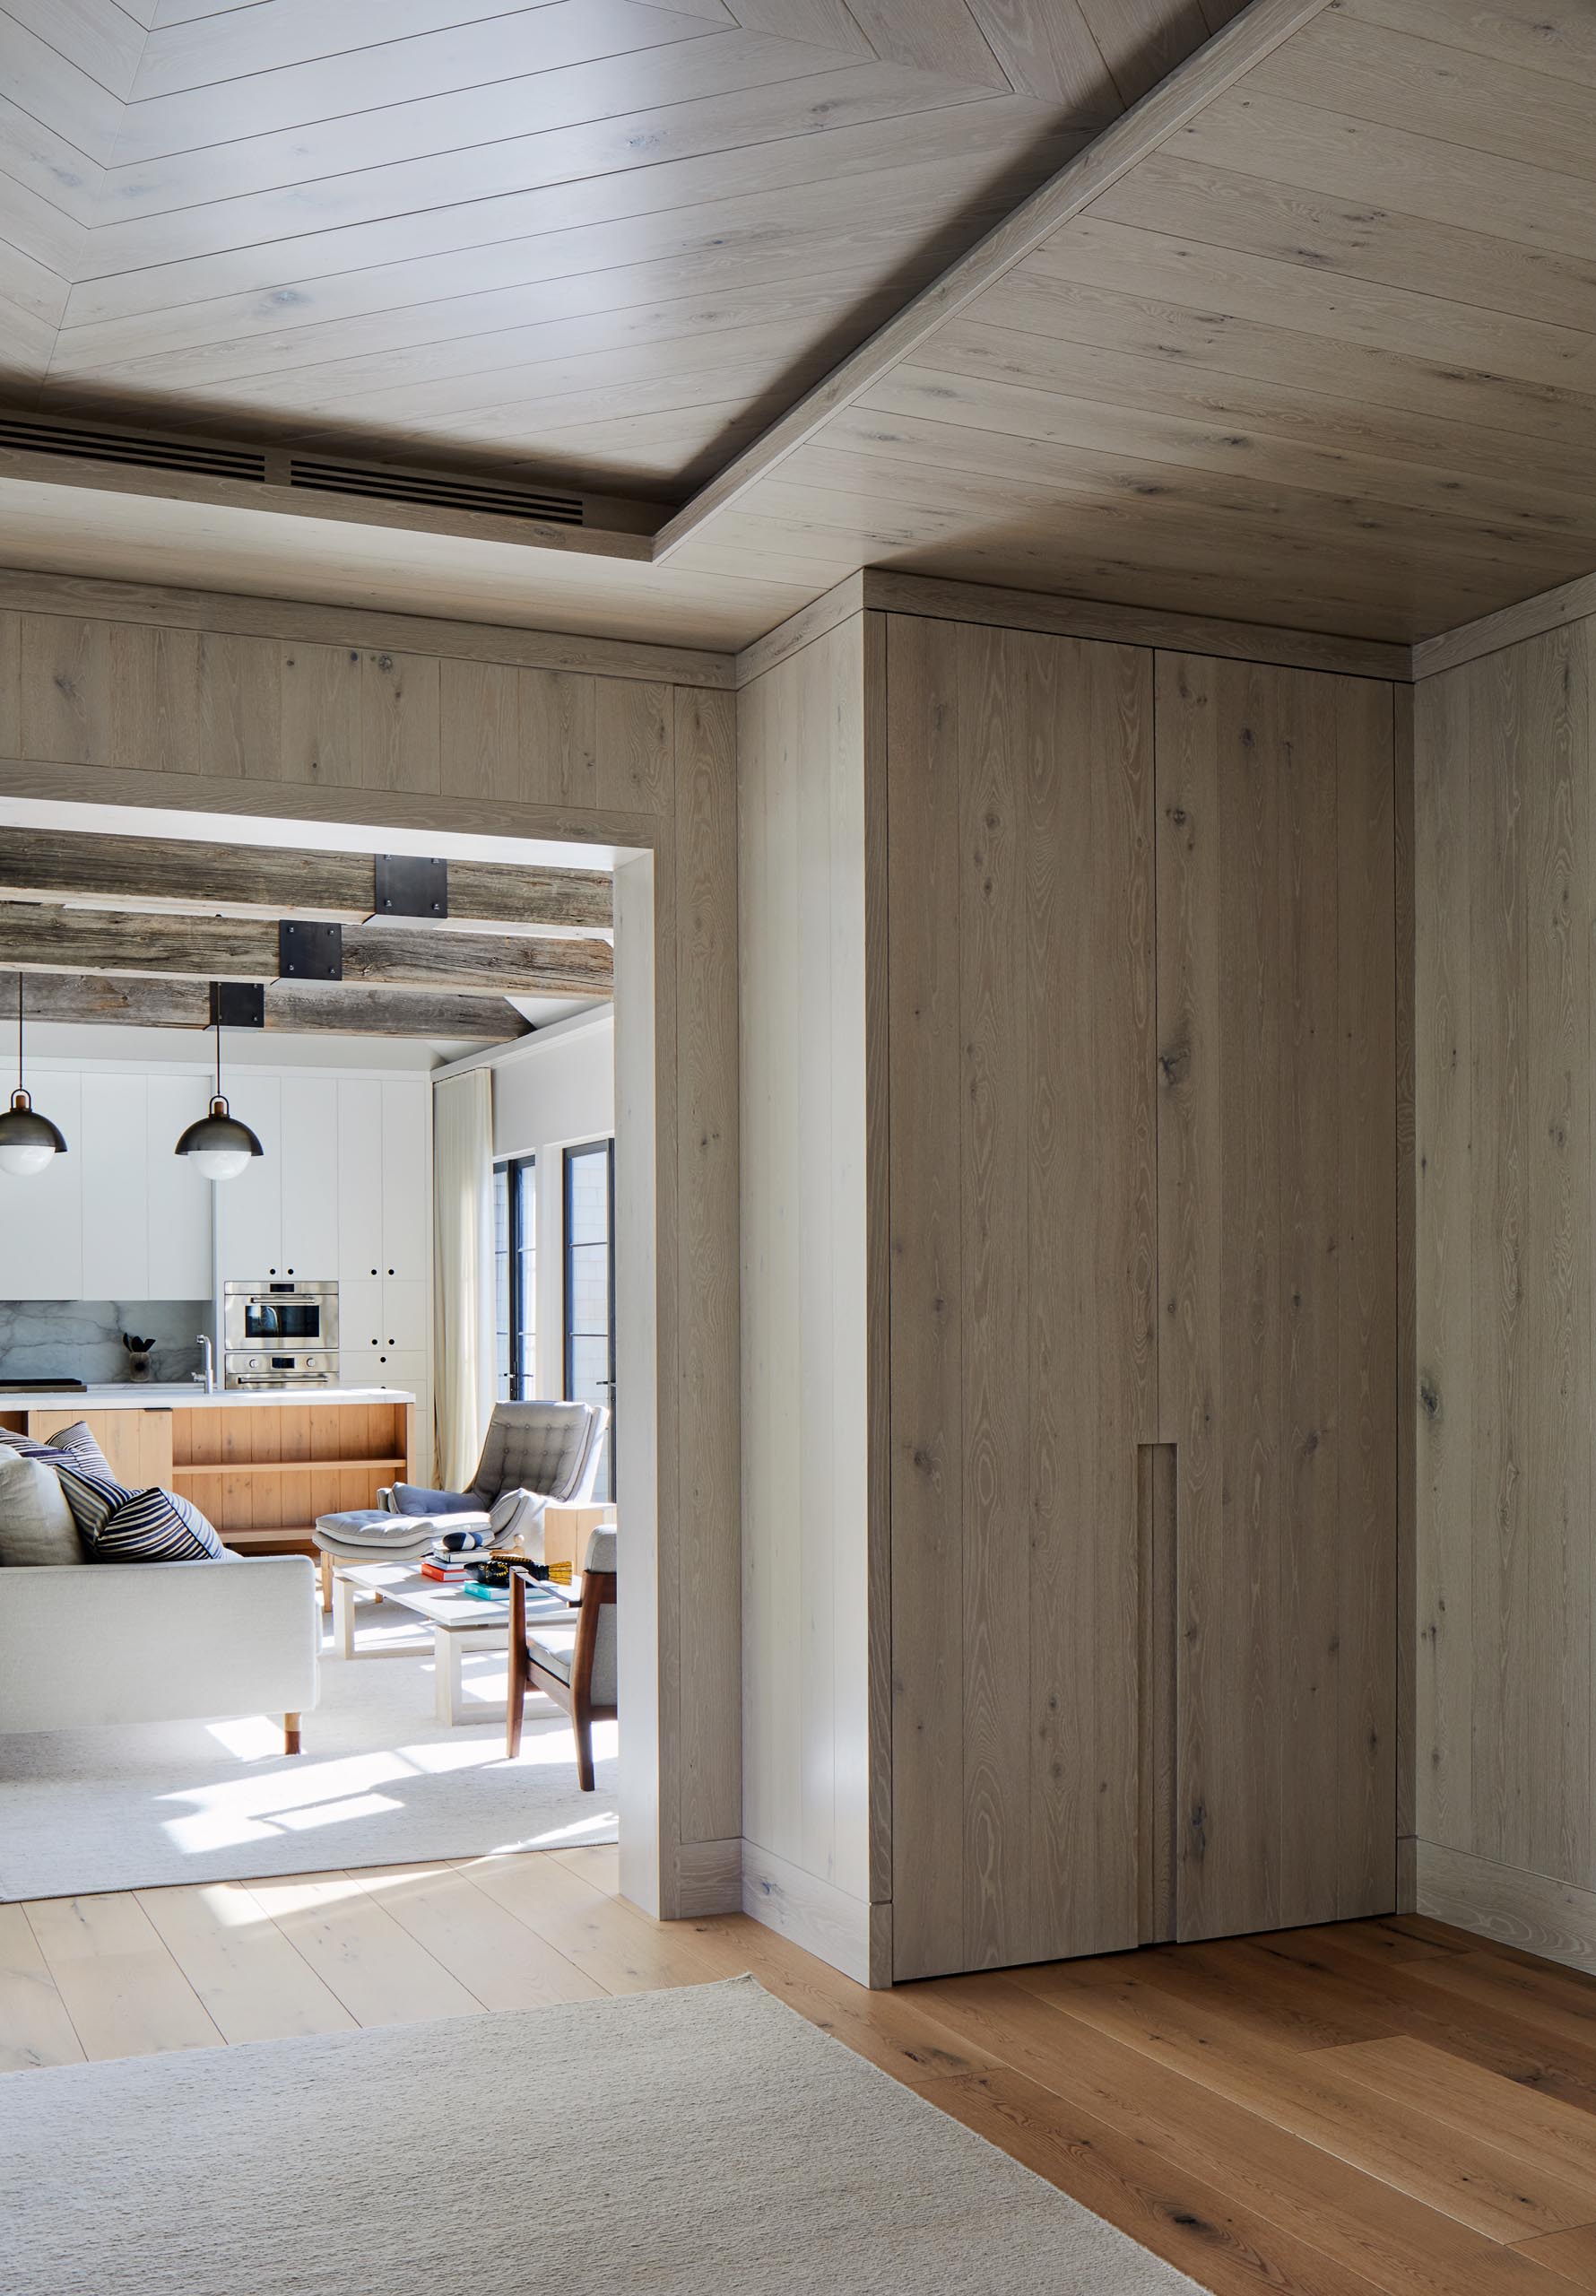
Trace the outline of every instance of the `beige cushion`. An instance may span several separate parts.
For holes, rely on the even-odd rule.
[[[0,1444],[0,1565],[10,1567],[45,1567],[83,1563],[85,1558],[71,1508],[54,1469],[41,1460],[27,1457]]]
[[[616,1606],[607,1603],[600,1611],[589,1695],[595,1706],[616,1705],[618,1676]],[[542,1626],[527,1631],[527,1648],[533,1658],[568,1686],[574,1661],[577,1628],[573,1625]]]

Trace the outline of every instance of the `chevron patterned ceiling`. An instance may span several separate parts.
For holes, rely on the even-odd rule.
[[[11,0],[0,14],[0,352],[13,403],[319,442],[351,437],[418,458],[464,457],[612,491],[681,500],[947,263],[1235,13],[1237,0],[561,0],[520,7],[453,0]]]

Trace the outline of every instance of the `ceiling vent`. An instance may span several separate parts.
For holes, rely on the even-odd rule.
[[[230,479],[261,482],[265,478],[265,457],[261,450],[50,422],[0,413],[0,448]]]
[[[288,483],[291,487],[347,496],[572,526],[584,524],[583,498],[543,490],[514,487],[473,479],[394,467],[329,461],[290,457]]]

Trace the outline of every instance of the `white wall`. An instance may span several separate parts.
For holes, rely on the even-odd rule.
[[[563,1148],[612,1136],[615,1127],[613,1013],[608,1009],[557,1025],[486,1057],[493,1074],[494,1152],[496,1160],[531,1155],[537,1157],[537,1391],[545,1396],[562,1394]]]

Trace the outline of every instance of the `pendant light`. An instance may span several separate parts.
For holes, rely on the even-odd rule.
[[[221,1021],[216,1022],[216,1088],[208,1114],[185,1129],[177,1144],[176,1154],[192,1157],[204,1178],[220,1182],[241,1175],[251,1159],[264,1154],[262,1144],[250,1128],[232,1115],[221,1089]]]
[[[8,1109],[0,1117],[0,1170],[14,1177],[28,1177],[42,1171],[55,1155],[67,1152],[67,1144],[58,1127],[33,1109],[30,1096],[23,1084],[23,974],[19,969],[17,978],[17,1055],[18,1082]]]

